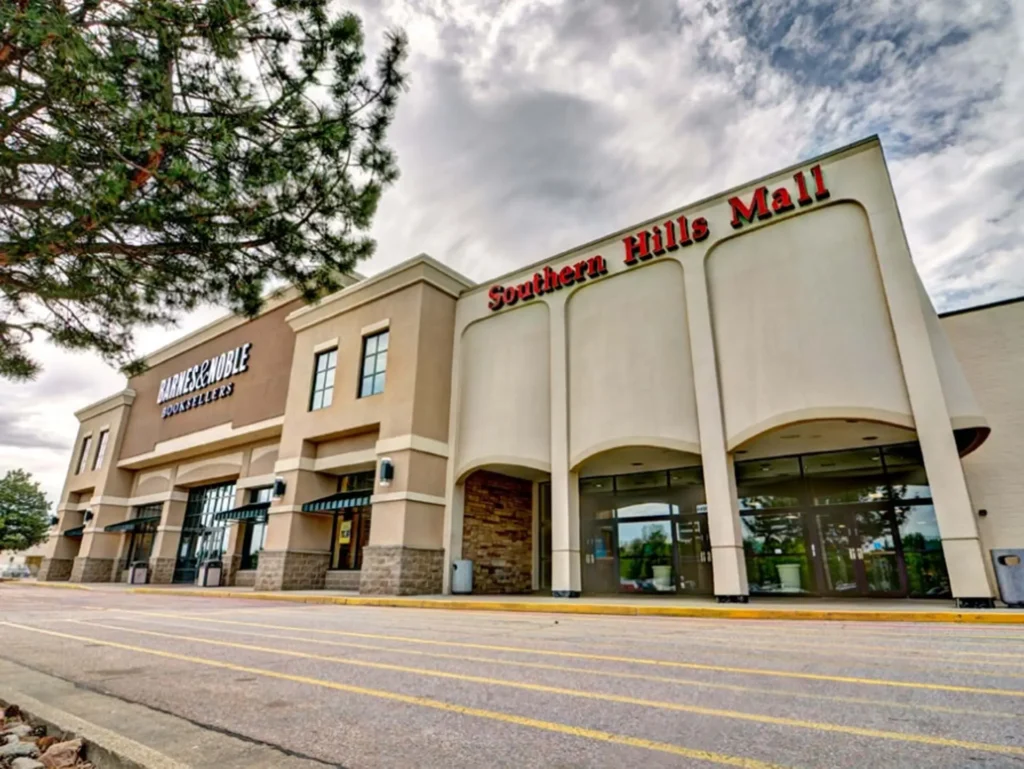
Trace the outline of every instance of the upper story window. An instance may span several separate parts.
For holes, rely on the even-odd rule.
[[[385,376],[389,338],[389,331],[385,331],[363,338],[363,353],[359,397],[364,397],[384,392]]]
[[[309,411],[328,408],[332,403],[337,357],[337,348],[318,353],[315,358],[314,376]]]
[[[109,432],[108,430],[103,430],[99,435],[97,445],[96,453],[92,468],[94,470],[100,469],[102,466],[107,445]]]
[[[87,465],[87,459],[91,446],[91,436],[87,435],[83,439],[77,464],[75,474],[79,474],[83,472]]]

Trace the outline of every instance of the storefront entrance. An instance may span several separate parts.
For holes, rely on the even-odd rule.
[[[663,594],[709,594],[712,590],[711,556],[704,502],[702,475],[698,467],[670,471],[583,479],[580,483],[582,570],[582,589],[587,594],[634,593]]]
[[[173,577],[173,583],[192,583],[196,581],[200,564],[206,560],[223,558],[227,522],[214,520],[216,514],[231,509],[235,501],[235,482],[190,489]]]
[[[898,446],[737,463],[737,480],[749,584],[751,595],[817,595],[837,597],[950,597],[950,591],[938,528],[919,451],[915,445]]]

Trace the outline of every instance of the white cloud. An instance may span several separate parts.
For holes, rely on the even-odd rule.
[[[1024,53],[1024,12],[1008,0],[741,0],[735,3],[664,0],[592,0],[357,0],[343,3],[363,15],[371,50],[387,26],[403,26],[411,36],[411,89],[400,102],[393,138],[403,176],[385,197],[374,227],[379,252],[361,271],[370,273],[425,251],[479,281],[801,159],[877,132],[882,136],[913,255],[934,300],[943,310],[1024,293]],[[0,469],[21,465],[40,475],[53,498],[59,493],[69,452],[75,425],[72,411],[119,388],[122,379],[95,359],[48,350],[41,352],[47,373],[32,385],[0,384],[0,436]],[[213,312],[184,320],[179,331],[144,331],[139,348],[152,349],[209,320]],[[40,435],[38,448],[24,449],[25,431]],[[17,425],[17,438],[2,436],[5,424]]]

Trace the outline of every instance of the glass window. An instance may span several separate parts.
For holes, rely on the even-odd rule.
[[[795,457],[788,457],[744,462],[735,464],[740,509],[746,510],[799,506],[802,487],[799,460]]]
[[[374,489],[374,471],[354,473],[343,475],[338,478],[337,491],[342,492],[368,490]]]
[[[362,398],[384,392],[387,356],[389,341],[389,331],[385,331],[364,338],[360,388],[359,394]]]
[[[875,448],[862,449],[803,456],[804,475],[809,479],[814,504],[819,505],[877,501],[886,498],[888,491],[882,466],[880,449]]]
[[[316,354],[315,360],[314,373],[309,411],[317,410],[329,407],[332,403],[337,357],[337,348]]]
[[[334,517],[331,568],[338,570],[361,570],[362,551],[369,538],[371,513],[372,507],[366,506],[336,512]]]
[[[923,462],[923,458],[918,444],[911,444],[884,448],[884,459],[889,482],[891,486],[893,499],[931,499],[931,493]]]
[[[84,436],[79,457],[77,464],[76,474],[81,474],[86,466],[87,458],[91,445],[91,436]]]
[[[259,555],[265,544],[267,524],[264,520],[246,522],[243,538],[242,559],[240,567],[243,570],[257,569]]]
[[[803,517],[802,513],[761,513],[741,515],[741,521],[750,592],[754,594],[797,594],[810,592],[814,590]]]
[[[273,486],[270,486],[254,488],[250,492],[250,504],[268,502],[272,501]]]
[[[951,594],[939,530],[933,506],[925,504],[896,506],[896,519],[899,529],[907,575],[909,594],[913,597],[947,597]]]
[[[664,471],[655,472],[639,473],[617,476],[615,479],[615,487],[617,492],[625,492],[637,490],[642,490],[658,488],[664,488],[668,486],[668,473]]]
[[[102,466],[107,445],[108,439],[108,431],[104,430],[99,435],[95,458],[93,464],[93,470],[100,469]]]
[[[152,521],[135,530],[129,532],[124,561],[122,567],[127,568],[133,563],[141,561],[149,561],[159,521]],[[133,519],[148,518],[161,515],[163,507],[162,502],[148,505],[136,507],[132,515]]]

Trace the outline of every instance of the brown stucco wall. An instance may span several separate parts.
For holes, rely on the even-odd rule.
[[[468,477],[465,484],[465,504],[463,530],[463,557],[473,561],[473,593],[523,593],[531,591],[532,573],[532,482],[486,471],[477,471]]]
[[[130,414],[119,458],[130,457],[152,451],[157,443],[227,423],[239,428],[284,414],[295,336],[283,318],[303,303],[297,299],[198,345],[151,368],[143,374],[129,380],[128,386],[137,393]],[[190,395],[194,395],[233,381],[235,390],[231,396],[166,418],[161,417],[162,408],[190,396],[170,400],[162,404],[157,403],[160,381],[189,367],[248,342],[252,344],[248,370]]]

